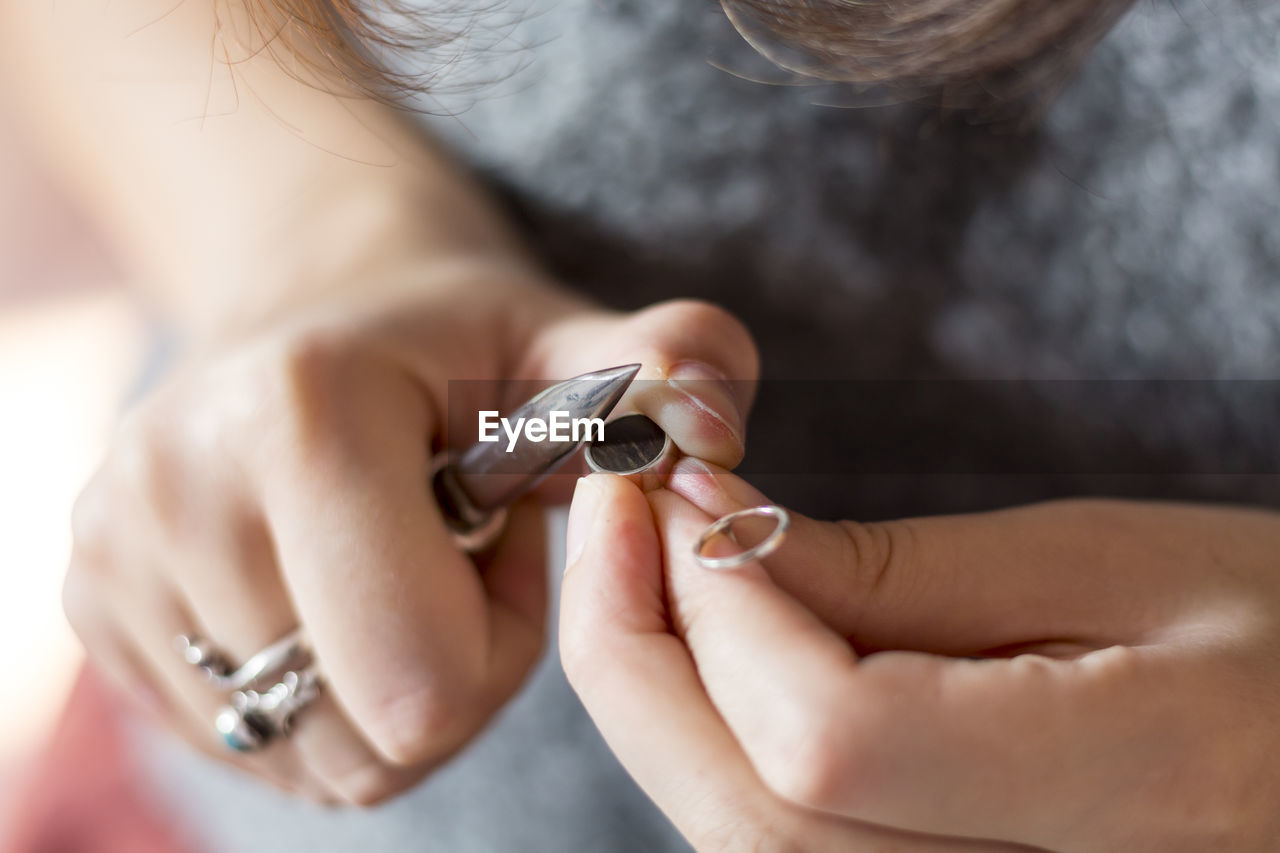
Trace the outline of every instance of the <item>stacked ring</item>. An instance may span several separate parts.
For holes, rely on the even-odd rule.
[[[221,709],[215,719],[215,726],[227,747],[240,752],[251,752],[260,749],[276,737],[289,735],[294,715],[317,697],[319,689],[319,675],[313,665],[300,671],[286,671],[279,682],[266,691],[245,690],[233,692],[230,704]]]
[[[790,525],[790,515],[784,508],[774,505],[764,505],[749,508],[721,517],[705,529],[693,546],[694,557],[704,567],[710,569],[727,569],[736,568],[771,554],[780,547]],[[715,536],[726,534],[733,539],[732,527],[735,522],[748,517],[773,517],[777,523],[768,536],[758,544],[739,553],[723,557],[710,557],[701,553]]]
[[[278,737],[288,735],[295,715],[313,701],[319,693],[321,676],[305,637],[299,628],[252,656],[233,671],[228,656],[206,639],[195,635],[182,635],[175,639],[175,646],[189,664],[200,668],[208,681],[221,690],[231,691],[228,704],[216,714],[214,726],[225,744],[237,752],[251,752],[262,748]],[[265,689],[260,689],[273,678],[275,682]]]

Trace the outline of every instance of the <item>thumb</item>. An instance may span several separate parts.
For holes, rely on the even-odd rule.
[[[729,469],[739,463],[745,451],[745,419],[754,395],[759,368],[756,348],[748,330],[733,315],[707,302],[680,300],[658,304],[630,315],[601,312],[578,313],[550,323],[534,336],[520,377],[542,379],[567,377],[613,365],[640,363],[642,368],[615,412],[639,411],[650,417],[668,434],[681,453],[705,459]]]

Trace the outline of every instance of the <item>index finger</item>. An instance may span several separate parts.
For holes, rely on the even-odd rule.
[[[1122,643],[1140,644],[1164,633],[1170,624],[1214,600],[1211,587],[1230,581],[1223,573],[1202,571],[1216,560],[1215,545],[1228,535],[1249,544],[1252,560],[1267,560],[1263,553],[1278,546],[1274,521],[1259,513],[1106,501],[1062,501],[966,515],[925,517],[872,523],[816,521],[794,513],[788,546],[764,560],[774,582],[861,649],[909,649],[964,656],[1007,653],[1013,649],[1056,647],[1082,650]],[[667,487],[712,517],[769,501],[732,472],[687,457],[676,464]]]

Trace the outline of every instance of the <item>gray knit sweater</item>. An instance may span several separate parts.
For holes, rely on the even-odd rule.
[[[1280,5],[1268,0],[1142,0],[1107,38],[1033,133],[1011,134],[911,107],[847,108],[866,99],[836,87],[771,85],[781,79],[736,36],[715,4],[697,0],[513,0],[477,30],[500,50],[466,57],[446,83],[500,79],[422,101],[425,125],[502,192],[552,267],[568,280],[621,307],[677,296],[709,297],[741,314],[761,342],[766,383],[750,427],[747,473],[779,501],[820,515],[868,517],[972,508],[1078,493],[1236,500],[1280,506],[1280,396],[1266,380],[1280,380]],[[217,849],[249,850],[268,840],[283,850],[642,851],[686,849],[605,751],[552,659],[482,740],[432,781],[382,809],[329,815],[296,805],[176,750],[158,749],[155,772]],[[202,814],[202,797],[217,797],[212,814]]]

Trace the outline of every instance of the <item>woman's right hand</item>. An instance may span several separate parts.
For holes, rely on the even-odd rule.
[[[1280,848],[1280,662],[1279,512],[1257,508],[1129,501],[1067,500],[980,513],[867,523],[818,521],[794,514],[780,549],[730,570],[711,569],[699,560],[701,537],[715,518],[770,503],[763,494],[727,471],[686,458],[676,465],[664,488],[645,493],[618,477],[596,474],[581,481],[571,509],[560,622],[561,657],[570,681],[620,761],[696,848],[704,853],[862,851],[905,853],[1116,853],[1120,851],[1271,853]],[[757,541],[776,524],[738,531]]]
[[[642,362],[645,388],[623,404],[657,419],[684,452],[731,467],[741,458],[747,384],[706,381],[716,376],[753,380],[757,370],[754,346],[741,325],[718,308],[692,302],[665,303],[629,316],[605,312],[508,268],[485,264],[450,264],[403,270],[257,324],[255,331],[189,358],[123,422],[107,459],[78,500],[73,519],[75,545],[64,591],[65,610],[94,663],[115,683],[194,745],[317,801],[371,804],[411,785],[465,744],[521,684],[543,646],[545,597],[543,523],[535,498],[516,504],[501,541],[474,561],[454,547],[427,487],[428,464],[444,424],[450,379],[560,379],[616,364]],[[293,732],[253,754],[233,754],[221,743],[212,720],[228,699],[172,648],[177,634],[201,634],[239,663],[300,625],[325,675],[320,697],[300,713]],[[520,400],[485,399],[484,408],[506,409]]]

